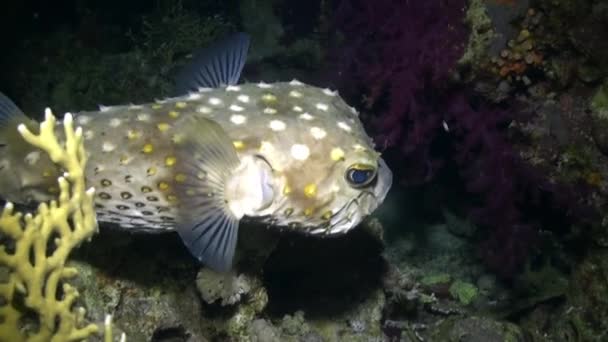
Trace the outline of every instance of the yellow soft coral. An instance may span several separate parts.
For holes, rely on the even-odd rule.
[[[40,134],[33,134],[23,124],[17,128],[27,142],[45,151],[65,173],[58,180],[60,191],[58,200],[40,204],[36,213],[23,215],[14,211],[13,203],[7,203],[0,217],[0,237],[4,238],[0,247],[0,267],[8,268],[8,281],[0,284],[0,341],[72,341],[85,339],[100,329],[94,324],[84,324],[84,308],[73,308],[79,292],[65,281],[77,274],[76,269],[65,265],[71,251],[82,242],[91,238],[97,229],[94,207],[94,188],[86,190],[84,175],[86,157],[80,128],[74,130],[71,114],[66,114],[63,123],[66,141],[62,145],[55,136],[56,119],[47,108],[45,121],[40,124]],[[28,327],[23,323],[34,313],[36,328]]]

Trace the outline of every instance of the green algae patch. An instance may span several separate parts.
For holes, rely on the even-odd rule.
[[[470,283],[461,281],[456,281],[449,287],[449,292],[454,299],[458,300],[461,304],[465,305],[469,305],[476,297],[478,295],[478,291],[477,287]]]

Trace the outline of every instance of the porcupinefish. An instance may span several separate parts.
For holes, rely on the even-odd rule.
[[[194,55],[192,63],[183,70],[177,80],[177,96],[147,104],[101,107],[99,111],[87,111],[74,114],[75,123],[82,128],[88,157],[86,172],[87,184],[96,187],[96,209],[99,222],[111,222],[128,229],[151,230],[176,230],[192,254],[204,264],[217,271],[228,271],[231,267],[236,245],[239,222],[244,218],[255,219],[268,224],[313,234],[333,235],[349,231],[382,203],[392,183],[392,174],[363,128],[356,111],[335,92],[294,81],[275,83],[238,83],[250,41],[246,34],[235,34]],[[7,200],[23,203],[45,201],[57,194],[56,179],[61,171],[39,150],[25,143],[15,128],[22,122],[34,131],[38,123],[26,117],[6,96],[0,95],[0,193]],[[63,129],[59,123],[56,131],[61,137]]]

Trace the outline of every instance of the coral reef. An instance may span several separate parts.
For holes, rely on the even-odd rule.
[[[73,307],[80,293],[67,281],[78,273],[75,268],[67,266],[66,262],[72,250],[96,233],[97,227],[93,203],[94,189],[86,190],[83,172],[87,160],[82,141],[82,131],[73,129],[71,115],[67,114],[63,121],[65,132],[65,148],[60,144],[55,134],[55,119],[48,109],[46,119],[40,126],[39,134],[32,133],[23,125],[19,126],[20,133],[27,142],[43,150],[65,173],[58,179],[59,193],[58,201],[40,204],[35,215],[15,212],[13,203],[7,203],[0,217],[0,230],[3,240],[0,250],[0,265],[8,269],[8,279],[0,285],[0,294],[3,303],[0,307],[0,341],[72,341],[81,340],[99,331],[95,324],[85,324],[85,309]]]

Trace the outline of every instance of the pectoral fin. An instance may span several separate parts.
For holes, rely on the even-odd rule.
[[[175,178],[180,177],[181,181],[175,183],[176,194],[179,199],[178,204],[178,223],[176,228],[182,239],[193,255],[210,268],[222,272],[230,270],[235,251],[238,232],[238,218],[229,209],[224,194],[225,185],[231,174],[239,166],[239,160],[231,140],[218,124],[208,119],[191,117],[184,121],[182,131],[186,137],[176,150],[177,164],[174,171]]]

